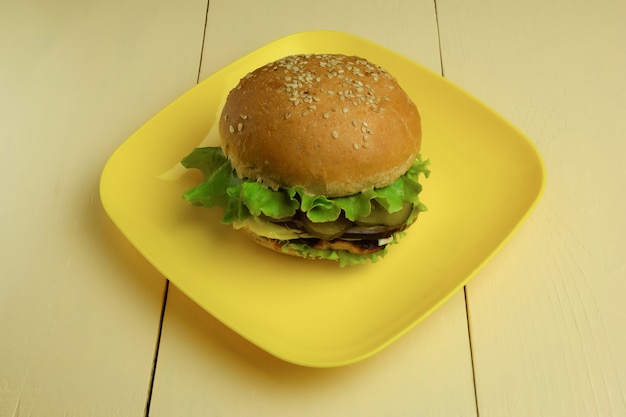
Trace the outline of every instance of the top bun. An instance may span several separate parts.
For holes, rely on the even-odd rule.
[[[394,77],[382,68],[362,58],[336,55],[293,55],[268,64],[246,75],[229,94],[222,113],[219,127],[223,150],[239,176],[260,182],[274,189],[283,186],[301,186],[309,193],[333,197],[350,195],[392,183],[409,169],[419,152],[421,143],[421,120],[416,106],[398,84]]]

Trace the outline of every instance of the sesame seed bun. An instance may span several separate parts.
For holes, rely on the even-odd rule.
[[[335,197],[355,194],[370,189],[385,186],[393,182],[407,171],[419,153],[421,142],[421,120],[416,106],[398,84],[394,77],[382,68],[362,58],[342,55],[293,55],[268,64],[246,75],[229,94],[222,113],[219,126],[222,148],[239,176],[258,181],[274,189],[284,186],[301,186],[309,193]]]

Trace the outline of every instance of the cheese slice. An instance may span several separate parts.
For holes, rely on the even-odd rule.
[[[289,240],[304,237],[310,237],[312,236],[301,231],[286,228],[283,225],[266,221],[257,217],[250,217],[242,221],[235,221],[232,225],[234,229],[247,228],[258,235],[261,236],[272,239],[285,240]]]

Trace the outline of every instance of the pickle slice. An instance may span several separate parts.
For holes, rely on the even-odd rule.
[[[321,223],[312,222],[305,214],[299,220],[310,234],[321,239],[327,240],[331,240],[339,237],[354,224],[342,215],[337,220],[329,222],[319,222]]]
[[[388,211],[373,199],[371,202],[371,211],[369,215],[365,217],[356,220],[356,224],[363,226],[375,226],[379,225],[388,226],[398,226],[407,221],[413,210],[413,204],[409,203],[404,203],[403,207],[399,211],[392,213],[386,212]]]

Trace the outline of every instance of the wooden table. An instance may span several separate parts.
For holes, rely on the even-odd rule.
[[[73,1],[0,3],[0,214],[0,416],[511,416],[626,416],[626,194],[626,3],[620,0],[526,1],[375,1],[259,2],[239,0]],[[381,353],[358,364],[332,369],[311,369],[288,364],[260,350],[212,318],[157,272],[125,239],[103,211],[98,192],[99,175],[110,154],[146,120],[200,80],[247,53],[284,35],[314,29],[329,29],[353,33],[396,51],[442,74],[496,110],[531,137],[544,158],[548,177],[544,196],[530,218],[498,255],[464,288],[415,329]]]

